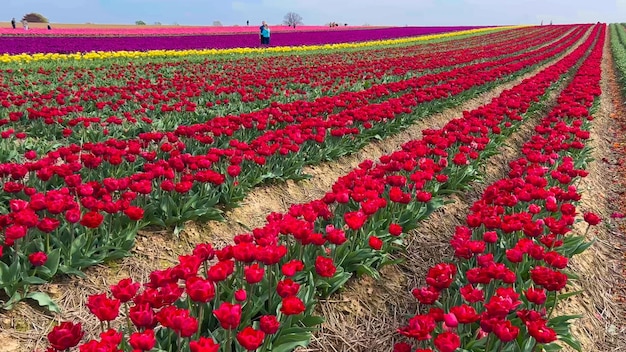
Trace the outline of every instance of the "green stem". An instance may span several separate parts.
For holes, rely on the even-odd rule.
[[[204,304],[200,303],[198,303],[198,330],[196,333],[195,339],[199,339],[202,330],[203,316],[204,308]]]
[[[273,309],[273,290],[274,292],[273,285],[273,270],[267,270],[268,280],[268,310],[269,312],[273,312],[272,307]]]
[[[128,332],[129,336],[130,335],[132,330],[132,327],[129,315],[129,307],[127,301],[124,305],[125,309],[126,320]]]
[[[554,295],[554,302],[547,317],[547,320],[550,320],[550,318],[557,304],[558,300],[558,294],[555,290]]]
[[[226,346],[225,352],[231,352],[232,350],[232,330],[228,329],[227,332]]]
[[[486,348],[485,351],[492,351],[492,346],[494,339],[494,334],[492,333],[490,333],[487,338]]]

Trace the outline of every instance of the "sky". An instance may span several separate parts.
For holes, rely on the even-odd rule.
[[[292,11],[301,15],[305,25],[322,25],[330,22],[347,23],[351,25],[389,25],[406,26],[536,24],[552,22],[556,24],[567,23],[626,22],[626,0],[408,0],[121,0],[0,0],[0,21],[8,21],[13,17],[20,19],[24,14],[32,12],[41,13],[53,23],[86,23],[131,24],[138,20],[151,24],[157,22],[164,24],[197,25],[209,25],[218,20],[224,25],[244,25],[248,19],[253,25],[265,20],[270,24],[280,24],[286,13]]]

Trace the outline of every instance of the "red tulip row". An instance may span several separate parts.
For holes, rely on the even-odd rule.
[[[402,234],[416,227],[417,223],[442,204],[443,194],[464,188],[475,177],[482,160],[498,150],[498,145],[522,122],[524,114],[536,109],[550,87],[565,76],[570,75],[594,42],[603,26],[597,25],[588,40],[570,54],[531,78],[504,92],[490,103],[451,121],[439,130],[424,130],[424,139],[407,142],[400,151],[382,157],[377,165],[368,160],[336,183],[323,199],[292,206],[287,214],[269,214],[267,225],[236,237],[235,244],[215,251],[209,244],[199,244],[191,255],[180,257],[180,263],[174,267],[151,273],[149,282],[142,286],[126,278],[112,287],[112,298],[105,294],[88,297],[88,308],[99,320],[110,322],[117,319],[122,304],[130,309],[126,319],[130,327],[103,332],[100,339],[89,341],[81,347],[83,351],[94,351],[98,348],[120,348],[124,350],[150,350],[155,347],[185,351],[252,350],[290,351],[308,341],[311,331],[323,320],[312,315],[313,304],[318,294],[326,295],[339,289],[353,273],[376,273],[376,268],[389,263],[388,254],[402,242]],[[67,322],[54,328],[47,337],[54,349],[63,350],[77,345],[82,337],[81,325]]]
[[[416,342],[419,351],[453,352],[460,348],[471,350],[528,352],[560,349],[555,342],[559,340],[580,351],[580,344],[570,335],[569,322],[574,316],[554,316],[553,312],[557,302],[570,294],[559,294],[566,286],[570,277],[566,270],[569,258],[591,246],[584,237],[571,234],[578,214],[575,204],[581,197],[575,185],[576,181],[588,174],[584,169],[590,150],[586,143],[590,136],[588,129],[595,100],[600,94],[601,62],[605,38],[603,25],[600,37],[591,53],[577,72],[573,80],[558,98],[558,103],[535,129],[535,134],[522,146],[523,157],[509,163],[510,169],[508,176],[488,186],[479,200],[473,204],[465,226],[457,227],[451,242],[455,255],[455,263],[440,263],[430,268],[426,278],[426,286],[414,289],[413,294],[426,309],[410,319],[408,325],[398,332]],[[583,218],[590,226],[599,224],[600,220],[594,213],[585,213]],[[407,343],[397,343],[393,350],[397,352],[410,352],[414,349]]]
[[[418,103],[422,103],[460,93],[474,86],[480,85],[523,68],[529,64],[535,64],[567,48],[583,34],[581,27],[575,36],[564,38],[550,47],[490,63],[477,64],[434,75],[430,75],[401,82],[379,85],[358,93],[346,93],[334,98],[321,99],[312,103],[301,102],[289,104],[275,104],[271,107],[253,114],[221,119],[213,119],[206,123],[188,126],[181,126],[172,134],[158,132],[142,134],[140,138],[128,140],[110,140],[105,143],[87,143],[81,147],[61,148],[38,160],[36,153],[27,153],[26,158],[34,161],[24,165],[28,168],[38,170],[51,164],[57,164],[60,157],[66,165],[77,161],[81,162],[83,167],[96,168],[104,161],[113,166],[110,174],[127,176],[147,169],[128,168],[136,160],[139,167],[143,164],[139,161],[153,163],[161,157],[169,162],[168,157],[177,157],[186,151],[195,152],[198,148],[203,154],[220,135],[232,136],[239,129],[246,130],[251,129],[260,131],[277,126],[285,126],[289,129],[294,122],[309,124],[311,129],[318,127],[310,124],[318,121],[317,116],[331,114],[327,117],[330,124],[326,129],[337,135],[357,133],[344,122],[334,122],[339,118],[357,120],[362,120],[364,114],[372,113],[372,109],[393,109],[395,114],[402,112],[394,105],[387,107],[384,100],[379,104],[371,104],[389,95],[399,94],[409,91],[391,102],[416,105],[410,101],[415,99]],[[231,138],[221,141],[217,146],[227,141],[231,148],[209,149],[209,153],[217,154],[218,159],[225,154],[230,157],[230,164],[239,165],[244,157],[241,148],[232,145],[244,145],[249,139],[235,140]],[[270,147],[270,151],[258,150],[255,156],[246,155],[245,159],[252,159],[256,162],[280,148]],[[21,168],[20,164],[4,164],[4,174],[10,173],[16,181],[24,177],[16,177],[15,168]],[[467,79],[461,75],[479,74],[479,78]],[[388,112],[383,112],[384,117],[390,117]],[[365,128],[370,128],[371,123],[365,123]],[[209,157],[209,162],[216,163],[214,159]],[[341,115],[341,108],[345,108],[345,113]],[[99,175],[95,175],[93,181],[97,181]],[[338,129],[340,125],[348,131]],[[238,150],[235,154],[230,150]],[[280,130],[274,133],[282,134]],[[447,83],[435,84],[442,81]],[[293,146],[284,146],[289,149]],[[338,106],[340,111],[336,113]]]
[[[0,225],[4,230],[4,241],[8,252],[17,253],[14,257],[7,254],[3,258],[14,258],[7,263],[15,266],[13,272],[27,272],[26,258],[29,253],[45,251],[57,259],[48,271],[38,270],[36,278],[26,277],[22,280],[14,279],[9,296],[22,297],[17,293],[28,284],[48,279],[57,272],[70,273],[103,260],[124,256],[132,246],[135,232],[140,223],[135,222],[142,219],[161,225],[177,224],[189,219],[207,219],[220,215],[214,205],[221,199],[231,200],[262,180],[261,168],[242,169],[247,173],[237,179],[230,179],[225,184],[225,177],[210,168],[220,157],[229,154],[228,150],[210,155],[193,156],[164,148],[178,144],[163,144],[160,148],[164,154],[169,154],[170,158],[143,165],[146,172],[136,174],[128,178],[106,178],[100,183],[102,171],[115,176],[115,168],[98,168],[105,152],[112,156],[112,149],[98,152],[94,145],[87,144],[91,153],[87,154],[78,147],[62,149],[55,157],[21,165],[2,165],[2,172],[13,179],[4,183],[6,201],[9,205],[8,214],[0,217]],[[408,112],[400,104],[437,98],[440,89],[424,90],[425,95],[412,95],[393,101],[393,105],[379,105],[377,109],[353,110],[352,113],[380,118],[381,122],[371,127],[369,133],[389,133],[393,115]],[[542,55],[538,54],[526,60],[486,71],[475,81],[461,80],[448,88],[460,91],[536,64],[563,50],[579,37],[572,37]],[[274,157],[270,170],[276,176],[295,177],[308,159],[301,160],[302,154],[290,154],[288,159]],[[226,170],[233,178],[243,171],[238,164],[250,155],[233,153],[229,156],[231,165]],[[322,130],[336,128],[340,119],[354,119],[351,115],[338,115],[330,119],[327,126],[321,126]],[[290,138],[317,143],[316,139],[304,137],[311,132],[303,128],[301,132],[291,133]],[[256,164],[263,164],[262,159],[269,156],[259,152],[252,158]],[[393,122],[408,124],[418,117],[406,116]],[[363,139],[349,141],[356,146],[363,145],[369,137],[366,133]],[[329,145],[338,154],[342,148],[348,148],[344,139],[343,146]],[[141,153],[141,145],[136,143],[137,153],[149,160],[148,153]],[[304,153],[313,156],[325,152],[313,145],[315,153]],[[24,244],[21,251],[12,247],[16,241]],[[58,164],[56,156],[62,156],[66,164]],[[331,131],[331,142],[337,143],[336,135]],[[29,201],[16,199],[16,195],[25,197]],[[272,154],[283,150],[272,147]],[[195,181],[201,184],[192,192]],[[241,150],[241,143],[231,150]],[[318,123],[318,119],[311,119],[309,123]],[[46,188],[54,189],[46,192],[38,191]],[[159,190],[153,190],[155,180]],[[107,221],[101,212],[108,213]],[[239,188],[231,188],[239,181]],[[122,219],[114,214],[125,214]]]
[[[343,58],[327,55],[310,55],[297,58],[259,58],[232,62],[227,61],[194,63],[183,61],[138,65],[133,64],[77,70],[59,68],[46,70],[41,67],[37,73],[43,78],[25,82],[21,72],[4,73],[11,82],[0,95],[0,104],[7,109],[0,108],[0,126],[6,125],[1,137],[69,138],[72,142],[81,140],[83,127],[97,128],[88,135],[90,139],[104,140],[109,135],[116,137],[132,137],[146,128],[162,130],[166,127],[175,126],[183,121],[188,124],[206,119],[208,115],[241,113],[267,106],[269,100],[291,100],[331,95],[385,82],[401,80],[427,71],[467,64],[477,60],[510,54],[512,46],[525,49],[557,38],[567,32],[571,26],[544,31],[537,35],[536,30],[520,31],[511,39],[483,47],[475,47],[484,42],[474,41],[475,46],[468,48],[455,48],[442,52],[423,52],[423,46],[405,47],[362,55],[350,54]],[[62,84],[53,84],[53,80],[60,80]],[[489,41],[491,34],[482,39]],[[29,86],[24,91],[19,88]]]

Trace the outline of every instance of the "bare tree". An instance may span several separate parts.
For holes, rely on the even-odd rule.
[[[290,26],[300,25],[303,24],[302,20],[304,19],[298,14],[294,12],[288,12],[284,17],[283,22],[285,25]]]

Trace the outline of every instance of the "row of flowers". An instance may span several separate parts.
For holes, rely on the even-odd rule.
[[[588,51],[602,27],[598,25],[587,40],[567,56],[496,98],[492,102],[451,121],[440,130],[423,130],[424,138],[406,143],[400,150],[380,158],[378,164],[366,159],[359,167],[337,181],[323,199],[292,206],[287,214],[269,214],[266,226],[235,237],[235,244],[216,250],[208,244],[199,244],[191,255],[181,256],[178,266],[152,272],[149,282],[142,285],[126,279],[111,287],[111,293],[89,296],[87,306],[102,324],[102,336],[81,345],[81,350],[114,349],[148,351],[154,348],[185,351],[289,351],[308,342],[311,331],[324,320],[313,315],[313,306],[317,297],[326,296],[338,290],[354,273],[378,276],[376,268],[393,263],[388,254],[402,246],[404,236],[443,203],[444,195],[464,189],[479,174],[478,168],[488,156],[497,153],[500,144],[523,123],[523,116],[541,108],[548,93],[562,78],[573,75],[574,69]],[[53,350],[66,350],[78,345],[83,336],[81,325],[65,321],[48,334]],[[119,321],[122,304],[128,310]]]
[[[238,60],[192,62],[180,60],[158,63],[142,62],[137,64],[130,62],[105,68],[71,67],[32,68],[29,72],[8,70],[3,74],[10,83],[0,95],[0,114],[1,137],[6,138],[22,138],[66,139],[72,143],[86,139],[83,129],[95,130],[88,135],[89,141],[101,141],[111,138],[127,138],[137,136],[138,132],[154,129],[165,132],[167,128],[183,123],[187,125],[203,121],[209,117],[235,115],[266,108],[271,103],[303,103],[326,96],[344,99],[339,93],[352,92],[387,83],[392,83],[482,60],[493,59],[531,48],[551,41],[567,32],[567,27],[552,30],[513,30],[467,40],[463,47],[453,46],[449,44],[417,45],[386,50],[369,51],[365,57],[359,53],[338,53],[319,55],[309,55],[296,59],[286,56],[253,60],[242,58]],[[492,44],[483,46],[484,40],[491,40]]]
[[[452,352],[460,348],[471,351],[553,351],[561,348],[554,342],[560,340],[580,352],[582,346],[570,335],[569,326],[574,316],[556,316],[554,312],[557,303],[574,293],[560,293],[575,275],[566,270],[570,258],[588,248],[593,242],[586,242],[585,235],[571,234],[579,214],[575,205],[581,196],[576,186],[578,179],[588,174],[584,169],[591,150],[586,144],[590,134],[588,130],[594,103],[600,94],[601,63],[605,37],[604,27],[595,46],[578,71],[573,80],[558,98],[558,103],[535,129],[535,134],[522,147],[523,156],[509,163],[510,169],[508,176],[488,186],[480,199],[473,204],[464,226],[457,227],[450,243],[454,251],[454,261],[436,264],[428,270],[425,286],[412,290],[420,305],[421,313],[410,318],[408,325],[399,329],[399,333],[409,338],[414,344],[402,343],[395,344],[394,351],[399,352],[420,351]],[[593,213],[585,213],[583,219],[590,226],[597,225],[601,219]]]
[[[324,159],[336,158],[352,148],[361,147],[375,134],[383,136],[409,125],[427,112],[433,111],[438,105],[426,105],[420,111],[418,103],[440,98],[440,88],[424,89],[425,95],[411,91],[408,96],[392,101],[393,105],[379,105],[377,110],[367,105],[360,110],[354,109],[350,115],[337,115],[327,121],[316,119],[288,127],[282,139],[270,139],[268,143],[290,143],[284,148],[274,148],[265,154],[262,148],[244,148],[245,143],[231,140],[232,152],[228,152],[194,156],[182,154],[174,148],[181,143],[163,144],[160,148],[161,153],[170,155],[170,158],[145,164],[145,171],[126,178],[109,177],[101,181],[102,172],[113,176],[117,173],[114,168],[98,168],[98,158],[104,158],[105,154],[88,158],[89,154],[69,154],[81,152],[79,147],[62,149],[67,152],[63,157],[67,166],[58,165],[56,158],[52,163],[34,162],[12,167],[4,166],[3,173],[14,180],[4,183],[5,193],[0,194],[9,205],[7,215],[0,216],[0,225],[4,231],[4,244],[2,257],[8,273],[2,285],[11,299],[5,306],[9,307],[24,296],[30,285],[45,282],[57,273],[78,274],[77,270],[109,259],[115,259],[127,254],[132,247],[137,229],[145,224],[174,225],[193,219],[209,220],[221,217],[216,205],[221,200],[231,201],[241,199],[249,188],[268,178],[297,178],[304,164]],[[523,61],[500,66],[484,72],[474,80],[458,79],[456,85],[448,84],[449,94],[459,93],[470,88],[499,78],[510,79],[566,49],[580,36],[567,39],[543,53],[538,53]],[[34,267],[29,259],[30,254],[44,252],[53,259],[41,268]],[[225,168],[228,178],[210,168],[220,157],[228,157],[231,165]],[[345,122],[371,124],[360,132],[357,125],[340,127]],[[77,172],[82,168],[81,161],[86,165],[83,176]],[[281,136],[277,131],[272,131],[271,136]],[[466,98],[477,91],[468,90]],[[246,165],[244,159],[254,160]],[[360,122],[354,116],[363,116]],[[322,123],[315,129],[313,123]],[[322,132],[330,129],[329,136]],[[345,139],[346,134],[356,135]]]
[[[21,47],[11,50],[12,54],[0,54],[0,62],[7,63],[15,63],[48,60],[99,60],[123,57],[130,58],[155,57],[223,55],[265,53],[294,53],[327,50],[363,48],[390,45],[399,45],[472,34],[522,27],[525,26],[506,26],[495,28],[481,28],[400,38],[397,33],[384,39],[375,40],[371,37],[367,38],[367,31],[340,31],[328,33],[312,32],[308,41],[301,40],[301,33],[278,33],[272,37],[287,36],[281,45],[267,48],[259,48],[258,37],[251,38],[255,41],[238,48],[240,44],[232,44],[232,35],[224,36],[225,40],[220,43],[209,44],[201,41],[197,44],[197,37],[188,37],[196,40],[187,40],[182,47],[178,45],[179,39],[162,42],[159,37],[147,42],[144,38],[132,47],[120,43],[116,48],[110,48],[111,38],[103,38],[101,46],[94,46],[94,38],[59,38],[65,39],[65,43],[56,43],[58,53],[46,53],[48,50],[40,44],[33,47]],[[74,45],[68,50],[66,42],[71,39],[84,41]],[[34,38],[41,43],[45,43],[57,38]],[[161,47],[156,47],[149,43],[154,42],[161,42]],[[391,28],[390,31],[402,32],[403,28]],[[216,36],[204,36],[212,39]],[[12,47],[3,45],[3,49]],[[386,31],[383,29],[370,31]],[[19,39],[31,39],[27,37]]]
[[[257,34],[259,29],[258,25],[244,26],[222,26],[218,27],[196,26],[154,25],[139,26],[135,25],[130,25],[126,26],[120,25],[106,26],[106,25],[95,27],[92,26],[78,27],[52,24],[53,30],[47,30],[47,24],[31,24],[28,31],[20,30],[14,30],[11,28],[0,28],[0,35],[7,36],[13,35],[18,36],[71,36],[86,37],[117,36],[121,37],[136,36],[150,37],[161,36],[201,35],[247,33]],[[374,27],[344,26],[331,28],[328,26],[311,26],[301,25],[294,29],[293,27],[281,25],[271,25],[272,33],[285,32],[336,31],[342,31],[346,30],[351,31],[363,29],[376,29],[385,27]],[[442,29],[449,31],[472,29],[466,27],[446,27]],[[405,35],[416,35],[407,30]]]

